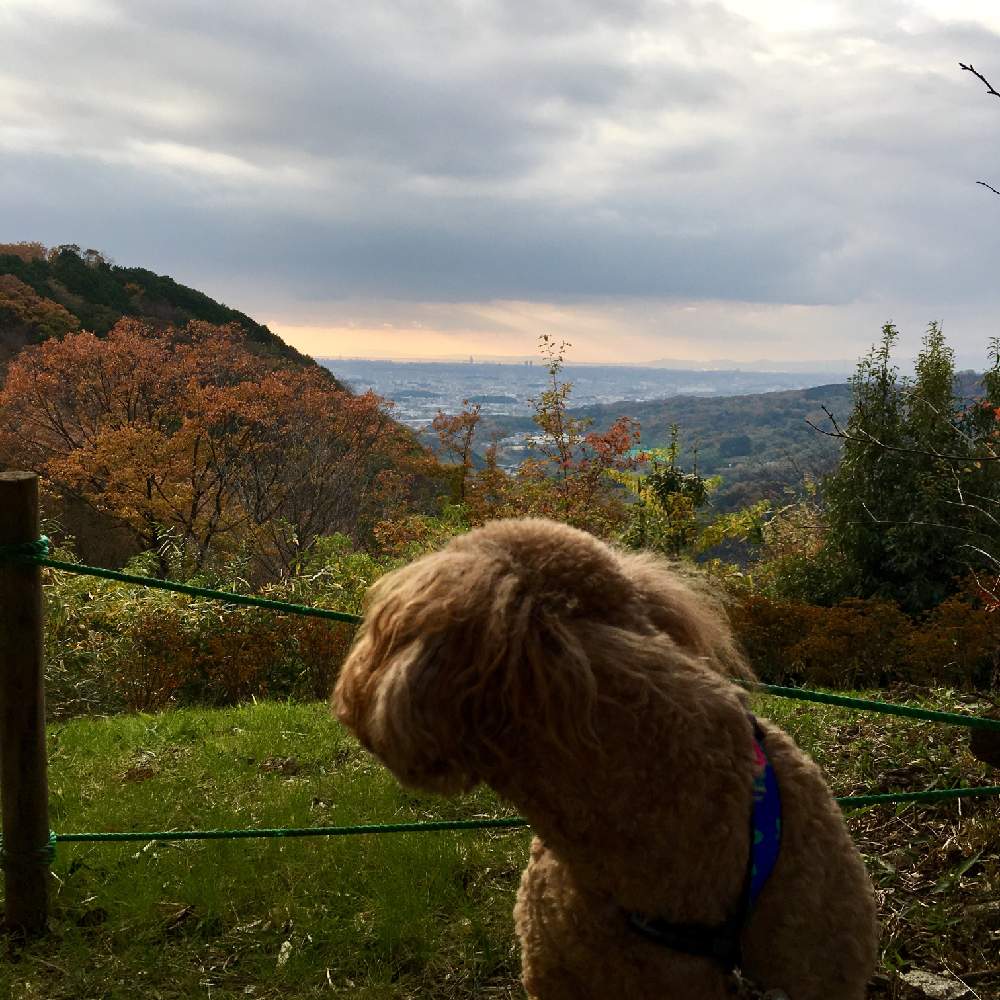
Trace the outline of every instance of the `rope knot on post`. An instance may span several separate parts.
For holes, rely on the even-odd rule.
[[[35,849],[22,852],[9,852],[5,850],[2,833],[0,836],[0,867],[6,869],[26,864],[31,865],[44,865],[50,868],[55,859],[58,836],[54,830],[49,832],[49,838],[45,844]]]
[[[47,536],[43,535],[36,540],[17,544],[0,545],[0,564],[21,563],[34,563],[41,559],[47,558],[50,551],[50,540]]]

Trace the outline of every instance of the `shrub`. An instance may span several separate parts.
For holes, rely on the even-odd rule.
[[[919,627],[913,630],[907,638],[906,656],[910,664],[914,680],[923,683],[937,682],[956,687],[972,686],[982,689],[996,689],[1000,684],[1000,612],[990,608],[990,601],[973,578],[963,581],[957,592],[926,614]]]
[[[758,676],[765,682],[842,687],[878,687],[897,682],[946,685],[958,689],[988,689],[1000,682],[1000,615],[990,611],[973,581],[968,581],[950,598],[921,618],[910,618],[892,601],[873,599],[849,599],[828,607],[752,594],[737,596],[730,610],[732,624]]]
[[[230,705],[256,698],[327,698],[354,635],[352,624],[238,606],[59,572],[47,575],[46,671],[49,712],[54,716],[131,711],[156,711],[174,705]],[[354,551],[345,536],[319,539],[294,576],[266,591],[272,599],[358,613],[365,589],[392,564]],[[239,574],[230,572],[192,582],[220,589],[241,589]],[[149,576],[158,560],[156,555],[144,554],[125,567],[131,572]]]

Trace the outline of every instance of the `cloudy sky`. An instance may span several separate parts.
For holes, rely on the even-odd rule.
[[[983,365],[987,338],[1000,332],[1000,284],[997,280],[1000,198],[974,183],[982,178],[1000,189],[1000,101],[957,63],[970,62],[1000,87],[1000,6],[992,0],[742,0],[244,0],[236,5],[187,0],[0,0],[0,241],[73,242],[176,278],[251,314],[314,356],[529,355],[541,331],[573,341],[573,361],[735,358],[794,360],[855,358],[890,318],[903,329],[903,352],[914,349],[927,322],[939,318],[962,363]]]

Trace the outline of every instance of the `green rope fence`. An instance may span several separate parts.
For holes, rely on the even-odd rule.
[[[32,855],[51,864],[55,857],[56,845],[60,843],[85,843],[174,842],[232,839],[297,839],[309,837],[334,837],[396,833],[418,833],[461,830],[522,829],[530,825],[522,816],[471,820],[431,821],[384,824],[369,824],[333,827],[227,829],[172,831],[85,832],[62,834],[51,831],[48,843]],[[906,793],[885,793],[835,798],[838,804],[844,811],[875,806],[938,801],[972,797],[1000,796],[1000,786],[982,786]],[[6,858],[0,836],[0,863]]]
[[[745,685],[752,690],[790,699],[845,707],[853,709],[969,728],[986,730],[1000,733],[1000,719],[994,719],[926,709],[912,706],[867,699],[860,699],[807,689],[757,683]]]
[[[464,820],[415,822],[324,827],[231,829],[176,831],[86,832],[54,835],[58,843],[89,842],[180,841],[200,840],[265,838],[269,839],[348,836],[374,834],[486,829],[522,828],[528,826],[528,821],[520,817]]]
[[[88,832],[53,835],[57,843],[179,841],[225,839],[327,837],[409,832],[426,832],[481,829],[512,829],[528,827],[529,823],[523,816],[473,820],[435,821],[331,827],[230,829],[198,831],[158,831]],[[929,802],[971,797],[1000,796],[1000,786],[982,786],[903,793],[884,793],[836,798],[836,802],[845,810],[917,802]]]
[[[292,614],[330,619],[358,625],[363,619],[358,615],[190,585],[48,558],[49,540],[43,535],[38,541],[18,546],[0,546],[0,561],[14,560],[81,575],[85,575],[193,596],[213,599],[232,604],[259,607]],[[801,688],[762,684],[746,684],[752,690],[792,699],[834,705],[872,712],[972,728],[979,728],[1000,733],[1000,720],[938,711],[868,699],[859,699]]]
[[[294,614],[358,624],[362,619],[358,615],[207,588],[144,576],[129,574],[103,568],[51,559],[48,555],[50,544],[46,535],[34,542],[15,546],[0,546],[0,562],[7,560],[29,563],[78,575],[84,575],[194,596],[218,600],[231,604],[257,607]]]
[[[327,837],[385,833],[480,829],[510,829],[528,826],[527,821],[520,817],[507,818],[299,828],[168,831],[88,832],[64,834],[52,833],[48,844],[40,850],[50,854],[57,843],[180,841],[224,839]],[[0,546],[0,562],[14,561],[151,588],[222,601],[230,604],[259,607],[282,612],[358,624],[362,617],[353,614],[195,586],[49,558],[50,540],[44,536],[35,541],[21,545]],[[801,688],[745,683],[749,689],[775,696],[1000,733],[1000,720],[938,711],[868,699],[860,699]],[[885,793],[840,797],[835,800],[844,809],[978,797],[1000,796],[1000,786],[982,786],[899,793]]]
[[[36,853],[51,863],[57,843],[83,843],[172,842],[231,839],[296,839],[310,837],[335,837],[397,833],[419,833],[445,831],[526,828],[530,824],[522,816],[484,819],[373,824],[327,827],[229,829],[172,831],[85,832],[62,834],[52,832],[48,843]],[[983,786],[905,793],[884,793],[856,796],[840,797],[835,800],[842,809],[847,810],[883,805],[938,801],[972,797],[1000,796],[1000,787]],[[0,836],[0,861],[4,858],[2,840]]]

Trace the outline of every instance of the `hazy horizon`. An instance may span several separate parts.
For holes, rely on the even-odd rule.
[[[566,360],[567,366],[594,367],[612,367],[693,371],[727,371],[736,369],[784,372],[823,373],[854,369],[856,361],[846,360],[821,360],[814,362],[783,362],[761,358],[740,362],[730,359],[711,359],[705,362],[687,359],[655,359],[647,362],[627,361],[581,360],[572,358],[571,350]],[[412,355],[382,356],[366,354],[337,353],[326,355],[309,355],[319,362],[341,360],[395,363],[444,364],[481,364],[537,365],[543,368],[546,363],[540,355],[479,355],[422,356]]]

